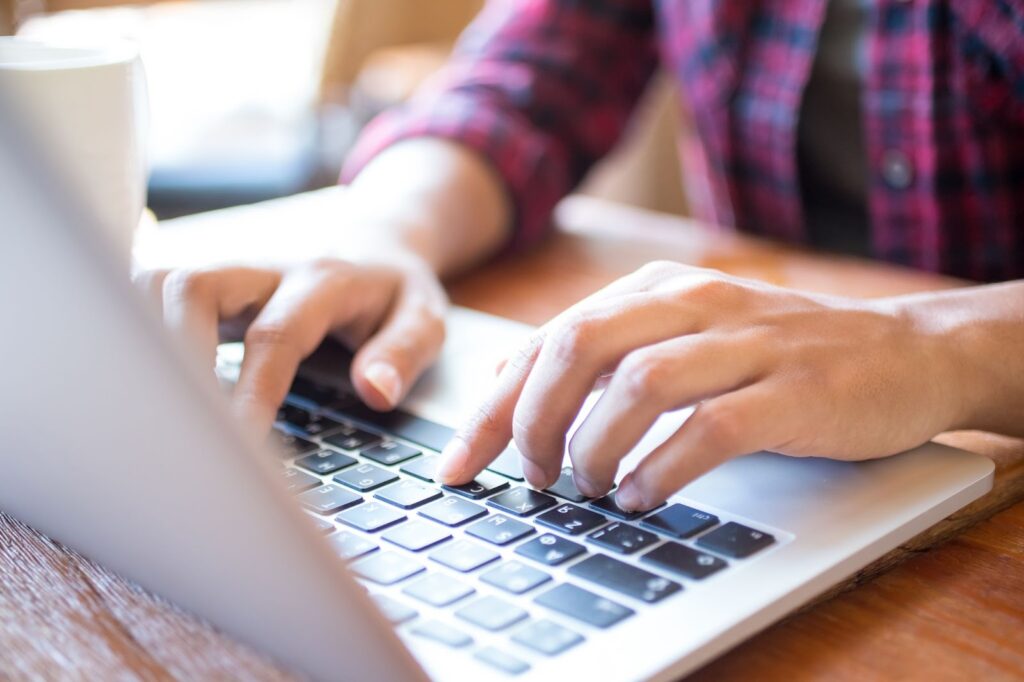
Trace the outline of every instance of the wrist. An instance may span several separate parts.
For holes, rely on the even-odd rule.
[[[914,339],[914,347],[924,359],[922,366],[932,385],[932,393],[936,396],[934,408],[943,410],[944,431],[965,430],[983,428],[984,416],[990,412],[991,393],[985,370],[978,361],[981,353],[973,326],[963,311],[949,310],[938,295],[934,298],[926,295],[886,299],[883,304],[893,314],[898,316],[907,326]]]
[[[428,270],[435,277],[440,277],[444,267],[437,248],[438,230],[434,222],[426,212],[415,217],[383,206],[384,202],[366,196],[353,188],[346,191],[346,204],[337,228],[338,239],[335,243],[334,255],[349,261],[368,265],[379,264]]]

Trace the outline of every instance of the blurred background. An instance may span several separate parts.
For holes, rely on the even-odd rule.
[[[139,44],[148,76],[151,105],[151,174],[148,204],[160,219],[283,196],[336,183],[342,163],[362,127],[379,112],[410,97],[419,85],[443,64],[460,32],[479,10],[484,0],[164,0],[142,5],[125,4],[116,0],[0,0],[0,35],[14,34],[43,40],[85,42],[127,38]],[[676,95],[665,79],[655,78],[638,110],[630,130],[612,156],[593,170],[580,190],[585,193],[676,214],[686,214],[676,140],[682,123]]]

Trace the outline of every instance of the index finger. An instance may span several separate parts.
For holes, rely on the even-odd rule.
[[[438,477],[444,484],[457,485],[470,481],[503,451],[512,438],[512,417],[523,387],[543,344],[543,333],[534,333],[526,345],[515,354],[504,366],[498,376],[496,387],[470,420],[445,447],[442,453],[443,461],[438,470]],[[524,461],[524,474],[531,484],[542,484],[543,474],[528,461]]]
[[[301,271],[288,274],[248,328],[244,337],[245,352],[235,390],[235,407],[242,418],[260,429],[269,429],[292,383],[300,362],[315,350],[334,326],[343,324],[353,306],[337,304],[342,298],[325,283],[323,273]]]

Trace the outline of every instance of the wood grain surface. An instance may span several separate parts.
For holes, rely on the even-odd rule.
[[[945,434],[940,440],[988,455],[997,462],[995,491],[866,569],[823,599],[754,637],[693,675],[698,679],[1024,679],[1024,504],[1024,442],[985,433]],[[0,678],[56,680],[288,679],[286,671],[194,618],[0,513]],[[450,292],[456,303],[538,324],[600,286],[650,260],[668,258],[808,290],[855,296],[876,296],[952,287],[962,282],[849,259],[822,256],[711,230],[695,223],[577,197],[563,203],[558,216],[559,229],[539,250],[499,261],[451,283]],[[343,212],[344,192],[335,190],[247,209],[235,209],[148,228],[140,234],[139,258],[149,266],[186,265],[258,257],[259,253],[296,254],[305,232],[332,229]],[[290,228],[281,242],[282,224]]]

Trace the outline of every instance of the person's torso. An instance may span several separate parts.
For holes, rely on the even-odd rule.
[[[824,244],[922,268],[981,279],[1024,277],[1024,107],[983,39],[993,14],[978,16],[956,0],[862,0],[835,0],[830,12],[826,0],[759,1],[705,0],[655,0],[664,65],[680,82],[685,106],[690,110],[702,143],[699,159],[711,186],[704,218],[790,241]],[[842,229],[822,236],[832,222],[845,220]],[[851,239],[846,243],[824,243],[837,234]]]

